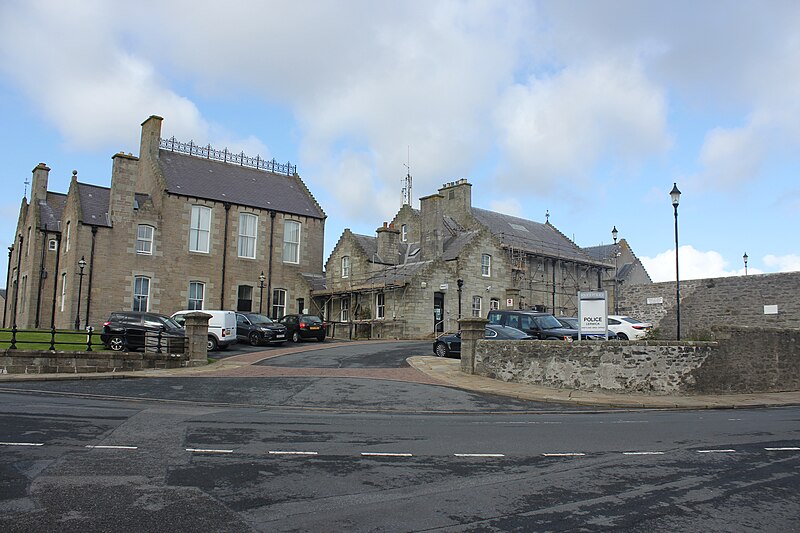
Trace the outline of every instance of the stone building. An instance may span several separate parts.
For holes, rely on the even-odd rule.
[[[309,308],[311,283],[322,276],[325,214],[292,166],[160,137],[162,118],[153,115],[142,124],[140,156],[122,153],[114,154],[110,188],[79,182],[75,171],[66,194],[48,191],[49,168],[42,162],[33,171],[31,198],[22,201],[8,272],[9,285],[4,326],[16,325],[21,328],[64,328],[100,326],[112,311],[130,309],[169,313],[184,309],[262,310],[274,317]]]
[[[353,329],[358,336],[385,337],[422,337],[457,329],[457,318],[464,316],[486,316],[490,309],[505,308],[536,309],[559,315],[577,315],[577,291],[606,288],[614,272],[614,260],[594,257],[568,239],[549,222],[541,223],[472,207],[472,185],[463,179],[443,185],[436,194],[421,198],[419,211],[404,204],[392,221],[378,228],[375,236],[357,235],[346,229],[326,262],[325,287],[313,290],[315,305],[324,311],[326,319]]]

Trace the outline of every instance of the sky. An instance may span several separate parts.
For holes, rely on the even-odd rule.
[[[669,193],[675,182],[682,193],[678,210],[680,279],[744,275],[743,253],[748,254],[748,274],[800,270],[800,196],[800,5],[794,1],[665,1],[364,0],[212,1],[140,0],[0,0],[0,240],[12,245],[20,207],[35,166],[42,161],[50,167],[49,190],[66,194],[73,169],[81,182],[110,187],[112,156],[121,151],[138,155],[141,123],[151,115],[163,116],[162,135],[297,165],[298,172],[326,213],[326,259],[345,228],[369,236],[401,208],[403,179],[410,168],[414,200],[434,193],[445,183],[465,178],[473,185],[473,206],[543,222],[547,219],[581,247],[610,244],[612,226],[627,241],[655,281],[675,280],[675,219]],[[4,287],[8,254],[0,256]]]

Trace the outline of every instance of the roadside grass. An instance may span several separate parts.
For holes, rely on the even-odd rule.
[[[51,331],[43,330],[18,330],[16,334],[16,348],[22,350],[49,350],[51,343]],[[82,331],[62,330],[57,330],[55,336],[55,351],[85,351],[87,347],[87,333]],[[10,329],[0,329],[0,349],[8,349],[11,344],[12,333]],[[106,351],[100,339],[99,334],[92,334],[92,351]]]

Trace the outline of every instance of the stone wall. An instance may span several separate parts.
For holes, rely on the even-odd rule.
[[[81,373],[132,371],[160,368],[175,368],[188,366],[190,356],[182,354],[165,354],[126,352],[60,352],[25,350],[2,350],[0,354],[0,374]]]
[[[681,339],[707,339],[713,326],[717,325],[777,328],[800,328],[800,272],[754,275],[681,281]],[[620,293],[620,312],[653,323],[661,339],[675,339],[677,326],[676,295],[675,281],[635,286],[622,286]],[[765,314],[765,306],[777,306],[777,314]]]
[[[564,343],[559,341],[500,341],[478,340],[475,355],[475,373],[503,381],[526,383],[557,388],[569,388],[582,390],[660,394],[692,394],[762,392],[800,390],[800,330],[732,327],[717,327],[713,329],[714,342],[641,341],[621,341]],[[462,351],[468,349],[463,342]]]

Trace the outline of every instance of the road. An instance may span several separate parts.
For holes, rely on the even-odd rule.
[[[1,384],[0,393],[0,531],[777,531],[800,530],[800,409],[678,411],[590,410],[487,396],[429,384],[322,376],[238,378],[167,378]],[[369,369],[404,364],[403,354],[424,347],[408,343],[362,346],[342,344],[322,350],[284,356],[260,362],[284,369]]]

